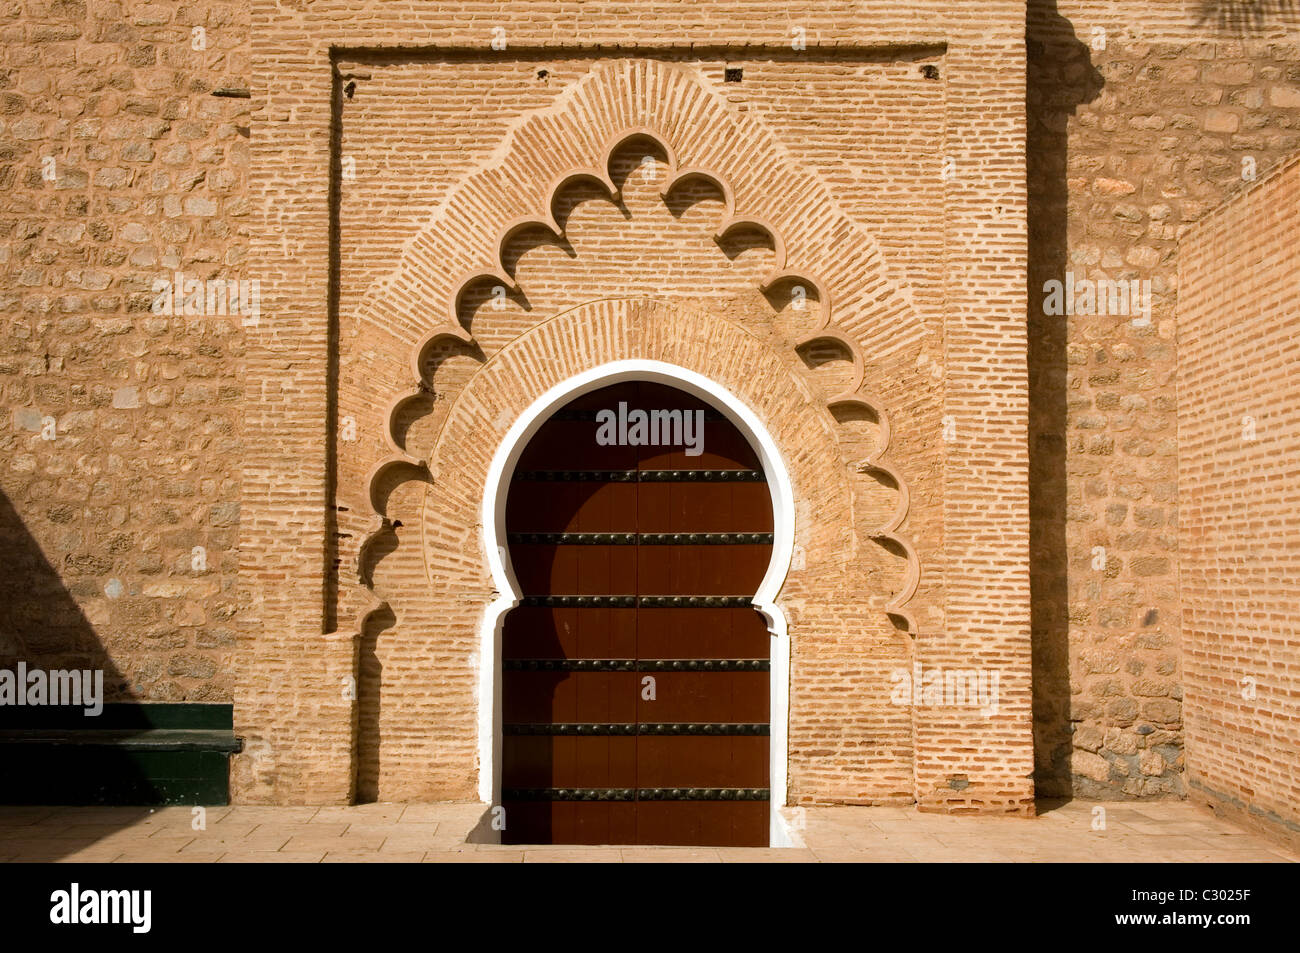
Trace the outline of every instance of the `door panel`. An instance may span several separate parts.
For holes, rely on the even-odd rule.
[[[766,800],[742,802],[676,801],[640,801],[635,815],[637,842],[647,844],[700,846],[767,846],[769,842],[769,807]]]
[[[637,712],[639,722],[767,723],[769,714],[768,673],[715,671],[693,672],[655,672],[657,698],[653,701],[639,700]]]
[[[649,735],[637,738],[639,761],[637,780],[641,787],[660,788],[687,787],[763,788],[768,784],[768,737],[741,736],[719,737],[669,737]]]
[[[750,480],[743,481],[675,482],[665,481],[641,482],[637,489],[638,524],[642,533],[676,533],[689,532],[704,533],[737,532],[742,528],[748,532],[773,532],[770,492],[766,483]]]
[[[772,547],[770,541],[765,544],[710,544],[640,545],[638,549],[637,572],[637,591],[642,594],[751,596],[756,590],[770,562]],[[724,536],[752,538],[763,534],[733,534]],[[696,534],[671,533],[670,538],[691,536]]]
[[[519,586],[525,595],[564,593],[582,595],[612,595],[631,594],[637,591],[638,554],[636,545],[592,545],[588,543],[532,543],[527,540],[548,538],[539,534],[526,534],[520,542],[511,542],[512,563]]]
[[[581,659],[636,658],[638,611],[634,608],[562,608],[538,606],[518,606],[507,615],[503,628],[503,659]]]
[[[525,736],[513,738],[503,762],[503,772],[511,778],[512,786],[524,788],[612,788],[633,787],[637,786],[637,738],[633,736],[578,737],[572,736]]]
[[[729,609],[695,608],[640,608],[635,619],[639,655],[643,659],[768,659],[771,639],[762,616],[755,610],[740,611]]]
[[[506,832],[529,832],[533,836],[520,835],[525,839],[512,839],[507,843],[547,843],[587,845],[637,843],[637,804],[631,801],[625,802],[601,803],[532,800],[509,802],[507,808],[509,825]]]
[[[637,672],[508,671],[503,672],[503,717],[506,724],[573,723],[635,723],[639,693]]]

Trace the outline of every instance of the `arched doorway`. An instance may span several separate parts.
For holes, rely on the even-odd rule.
[[[505,487],[504,538],[520,599],[501,625],[501,804],[505,809],[505,843],[618,843],[767,846],[771,787],[771,632],[752,600],[769,571],[774,543],[773,500],[759,453],[728,415],[701,397],[661,381],[639,379],[610,384],[571,399],[541,422],[519,454]]]

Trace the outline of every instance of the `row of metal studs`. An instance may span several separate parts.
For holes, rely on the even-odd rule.
[[[533,607],[572,608],[633,608],[639,606],[643,608],[747,608],[752,606],[752,597],[744,596],[643,596],[621,595],[599,596],[557,595],[530,595],[522,597],[519,605]]]
[[[563,532],[559,533],[510,533],[507,540],[512,544],[541,545],[772,545],[775,536],[771,533],[576,533]]]
[[[515,472],[513,479],[517,481],[578,482],[766,482],[764,472],[760,470],[716,469],[683,470],[528,470]]]

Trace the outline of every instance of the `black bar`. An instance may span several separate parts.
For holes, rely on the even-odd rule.
[[[758,470],[731,469],[680,469],[678,470],[528,470],[515,472],[512,479],[521,481],[568,482],[766,482],[765,472]]]
[[[730,533],[680,533],[638,534],[640,543],[644,545],[771,545],[774,541],[774,533],[756,533],[734,532]]]
[[[552,596],[531,595],[522,597],[519,604],[523,606],[538,607],[591,608],[636,608],[638,597],[629,595],[603,596],[578,596],[574,595]]]
[[[570,671],[574,672],[645,671],[708,671],[724,672],[747,671],[761,672],[770,671],[770,659],[534,659],[519,658],[503,660],[503,669],[507,671]]]
[[[644,788],[637,790],[637,800],[678,801],[767,801],[770,797],[769,789],[749,788]]]
[[[637,671],[637,662],[632,659],[507,659],[502,662],[504,671],[588,672]]]
[[[722,469],[718,470],[691,470],[648,470],[638,471],[639,482],[766,482],[765,473],[761,470]]]
[[[519,789],[505,789],[502,794],[502,801],[636,801],[636,789],[600,788],[521,788]]]
[[[723,672],[742,671],[765,672],[770,671],[770,660],[766,659],[642,659],[637,661],[637,671],[684,671]]]
[[[515,736],[628,736],[632,735],[683,736],[769,736],[771,727],[765,723],[517,723],[503,725],[503,734]]]
[[[638,800],[655,801],[766,801],[770,799],[770,789],[749,788],[519,788],[503,790],[503,801],[634,801]]]
[[[643,608],[752,608],[752,597],[748,596],[640,596],[638,604]]]
[[[646,608],[752,608],[752,597],[746,596],[644,596],[622,595],[583,596],[575,595],[526,595],[520,599],[520,606],[563,608],[634,608],[638,606]]]
[[[770,545],[774,543],[774,533],[731,532],[727,533],[509,533],[508,538],[509,544],[538,545]]]

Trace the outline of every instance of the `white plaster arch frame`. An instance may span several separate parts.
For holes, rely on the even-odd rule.
[[[770,760],[769,841],[775,848],[799,844],[782,815],[787,789],[789,685],[789,645],[787,620],[776,599],[789,570],[793,553],[795,510],[791,480],[778,448],[759,418],[745,403],[715,381],[683,367],[655,360],[627,359],[601,365],[554,385],[520,415],[503,439],[487,473],[482,512],[483,542],[497,596],[487,607],[479,632],[479,687],[478,708],[479,798],[487,804],[499,804],[501,769],[501,629],[505,614],[519,602],[520,594],[505,545],[505,508],[508,484],[519,456],[538,429],[564,404],[590,390],[630,380],[645,380],[671,385],[705,400],[727,416],[757,449],[772,498],[774,534],[772,559],[754,597],[754,607],[764,616],[771,636],[769,756]]]

